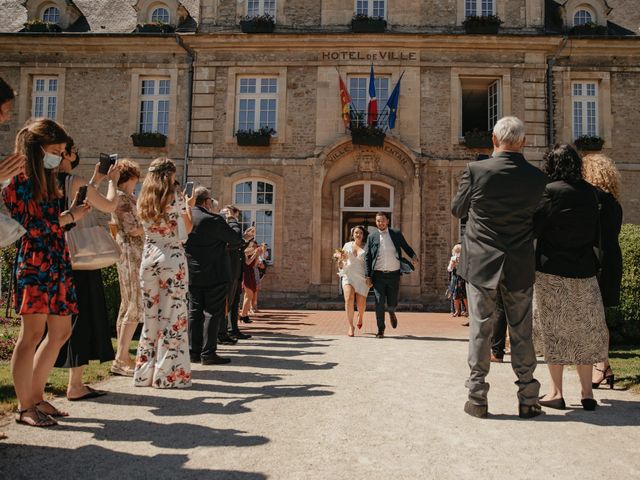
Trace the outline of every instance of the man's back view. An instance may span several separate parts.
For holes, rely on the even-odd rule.
[[[541,412],[538,402],[539,383],[532,377],[537,363],[532,341],[531,307],[535,268],[533,241],[533,215],[543,193],[547,180],[541,171],[528,163],[520,152],[525,143],[524,126],[516,117],[504,117],[494,127],[493,139],[495,150],[492,158],[468,165],[461,180],[458,192],[452,203],[452,213],[459,218],[469,216],[462,244],[462,252],[458,272],[467,282],[470,316],[469,364],[471,372],[468,380],[469,398],[464,410],[471,415],[484,418],[487,414],[487,393],[490,385],[484,381],[489,371],[492,322],[496,309],[496,295],[500,291],[510,329],[513,368],[518,378],[519,415],[527,419]]]

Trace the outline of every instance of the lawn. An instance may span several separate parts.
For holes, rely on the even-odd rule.
[[[615,375],[615,388],[628,389],[636,393],[640,394],[640,346],[632,346],[628,347],[613,347],[610,352],[610,363]]]

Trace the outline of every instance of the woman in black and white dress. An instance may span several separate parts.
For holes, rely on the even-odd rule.
[[[364,315],[366,308],[366,300],[369,290],[365,277],[365,239],[366,231],[364,226],[359,225],[351,228],[351,235],[352,241],[345,243],[342,249],[342,256],[339,262],[339,273],[341,279],[345,302],[345,309],[349,326],[348,336],[353,337],[355,332],[353,321],[355,313],[354,308],[354,298],[357,305],[358,313],[358,321],[357,325],[358,329],[362,328]]]

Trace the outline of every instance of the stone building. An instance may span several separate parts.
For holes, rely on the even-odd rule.
[[[221,203],[236,203],[243,211],[245,225],[256,222],[260,241],[270,244],[272,260],[263,295],[280,305],[296,305],[336,298],[339,283],[330,254],[347,239],[349,227],[360,222],[372,225],[376,210],[386,210],[421,257],[417,272],[402,279],[402,299],[429,308],[442,305],[450,250],[459,238],[461,227],[448,210],[464,165],[486,149],[473,148],[464,133],[489,130],[499,117],[513,113],[526,121],[528,144],[525,154],[535,164],[554,142],[571,142],[583,133],[604,139],[604,153],[614,158],[623,174],[625,222],[640,223],[640,165],[635,150],[640,144],[640,40],[640,13],[634,0],[196,0],[0,0],[0,73],[18,92],[13,123],[0,129],[0,155],[10,152],[16,130],[31,116],[49,115],[64,123],[77,141],[87,170],[101,152],[115,152],[145,164],[160,154],[174,158],[189,179],[211,188]],[[356,145],[343,122],[339,91],[339,75],[346,83],[356,110],[365,111],[372,64],[380,111],[402,74],[396,126],[387,132],[382,146]],[[498,33],[467,34],[466,17],[496,15],[502,20]],[[256,130],[265,124],[275,130],[268,146],[239,146],[238,130]],[[240,21],[268,13],[276,26],[271,33],[242,33]],[[166,136],[165,147],[134,147],[131,134],[157,130]],[[33,33],[35,20],[46,21],[51,33]],[[355,13],[386,20],[351,23]],[[383,28],[381,33],[357,33],[358,28]],[[242,24],[244,29],[255,27],[256,21]],[[386,127],[386,112],[378,125]]]

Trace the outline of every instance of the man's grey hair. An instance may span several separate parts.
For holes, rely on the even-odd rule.
[[[206,200],[211,199],[213,204],[214,209],[218,209],[218,201],[212,198],[210,190],[203,186],[198,186],[194,191],[195,201],[196,205],[202,206]]]
[[[525,137],[525,130],[524,123],[518,118],[514,116],[508,116],[500,119],[495,125],[493,131],[496,141],[499,146],[516,146],[521,144]]]

